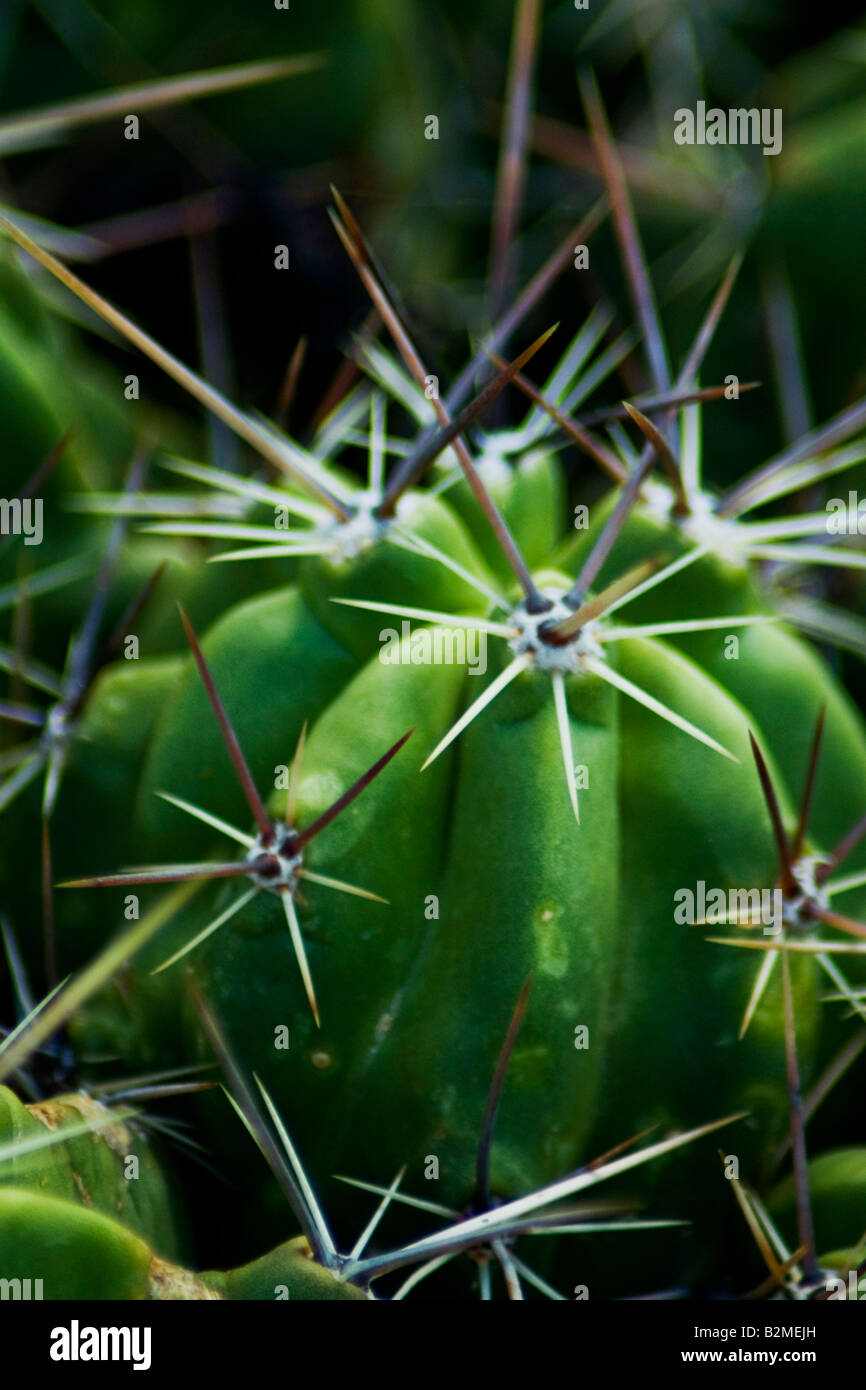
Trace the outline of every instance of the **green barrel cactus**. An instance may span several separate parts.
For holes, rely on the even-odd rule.
[[[167,430],[163,493],[146,489],[137,463],[118,493],[114,434],[78,401],[107,451],[97,462],[70,449],[53,478],[60,497],[76,489],[75,516],[98,570],[93,587],[30,579],[46,617],[37,656],[10,645],[0,665],[35,694],[1,710],[36,733],[3,745],[1,884],[14,979],[19,1020],[0,1050],[0,1170],[1,1277],[43,1279],[48,1298],[398,1300],[458,1255],[443,1281],[457,1298],[476,1282],[487,1299],[495,1266],[511,1299],[528,1287],[551,1298],[576,1269],[570,1236],[644,1240],[645,1278],[703,1288],[731,1277],[731,1184],[769,1263],[772,1291],[803,1297],[857,1236],[838,1217],[862,1196],[859,1150],[804,1163],[804,1091],[816,1109],[851,1032],[836,1003],[865,1018],[857,966],[866,936],[866,728],[831,664],[784,620],[775,564],[865,567],[859,551],[820,544],[820,514],[744,521],[747,513],[858,462],[862,409],[850,410],[723,495],[703,486],[695,420],[720,392],[696,388],[701,359],[733,277],[728,275],[675,380],[642,282],[635,296],[661,403],[624,406],[643,453],[619,430],[603,442],[571,415],[616,359],[593,358],[604,330],[591,316],[540,390],[521,375],[550,332],[494,372],[475,397],[439,398],[350,211],[338,196],[334,225],[406,367],[378,348],[369,354],[369,432],[338,409],[306,445],[230,404],[5,217],[0,226],[25,252],[255,449],[264,470],[248,478],[178,455],[195,447]],[[110,1112],[88,1087],[95,1057],[126,1073],[220,1063],[228,1091],[207,1087],[189,1112],[236,1185],[251,1258],[231,1270],[195,1272],[170,1187],[135,1117]],[[0,312],[16,330],[0,355],[0,411],[10,399],[22,479],[75,414],[64,396],[40,395],[54,325],[18,312],[30,291],[11,262],[0,279]],[[811,1176],[816,1221],[801,1279],[761,1225],[758,1192],[785,1227]],[[83,1089],[50,1100],[27,1066],[56,1028],[67,1027]],[[606,170],[621,240],[634,251],[637,233],[593,93],[589,120]],[[515,382],[534,402],[522,428],[479,431],[481,412]],[[558,430],[605,467],[616,485],[602,498],[560,460]],[[71,973],[41,1005],[28,997],[44,945],[50,984]],[[420,436],[397,438],[388,422],[406,405]],[[517,1240],[550,1237],[531,1266]],[[789,1128],[793,1176],[776,1185]],[[34,883],[40,886],[45,942],[34,928]],[[271,1168],[249,1166],[249,1132]],[[72,612],[66,663],[55,638]],[[357,444],[367,446],[368,478],[357,479]],[[146,537],[125,535],[131,517],[145,518]],[[723,1133],[725,1173],[708,1136]],[[62,566],[78,541],[48,557]],[[679,442],[672,425],[687,396]]]

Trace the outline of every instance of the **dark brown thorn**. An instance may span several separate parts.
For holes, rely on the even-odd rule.
[[[597,595],[586,601],[568,618],[544,628],[543,640],[554,646],[565,646],[584,624],[603,614],[611,604],[663,567],[664,561],[657,558],[645,561],[633,567]]]
[[[700,369],[734,285],[742,263],[742,253],[737,253],[732,257],[722,281],[711,302],[677,378],[677,385],[687,385],[693,380]]]
[[[301,336],[292,352],[276,403],[275,418],[280,425],[284,424],[295,398],[299,380],[308,345],[308,340],[305,336]]]
[[[193,235],[201,236],[233,221],[240,209],[240,200],[236,192],[217,187],[200,194],[189,194],[176,201],[142,209],[129,214],[125,213],[81,225],[77,230],[97,244],[81,258],[93,263],[129,250],[136,250],[166,241]]]
[[[649,368],[655,386],[662,391],[670,387],[670,377],[664,344],[651,285],[628,192],[625,176],[605,115],[594,75],[589,71],[580,75],[580,88],[592,137],[613,212],[615,230],[625,265],[630,292],[645,343]]]
[[[580,607],[608,557],[627,520],[642,485],[652,468],[656,452],[648,447],[623,488],[616,506],[592,549],[571,589],[564,600],[567,605],[576,609]]]
[[[676,409],[695,402],[708,402],[721,399],[730,388],[726,384],[687,391],[677,391],[636,398],[634,402],[644,413],[650,415]],[[578,423],[585,427],[600,425],[627,418],[629,413],[625,405],[620,405],[615,407],[600,409],[582,417]],[[756,381],[739,384],[740,393],[759,388],[763,383]]]
[[[477,1152],[475,1206],[477,1211],[485,1211],[490,1209],[492,1198],[489,1181],[492,1144],[506,1074],[525,1013],[532,981],[530,975],[524,983],[512,1014],[496,1064],[487,1097]]]
[[[804,1099],[803,1110],[804,1121],[808,1122],[832,1089],[866,1047],[866,1028],[862,1028],[836,1055],[821,1074]],[[775,1170],[783,1160],[790,1147],[790,1135],[780,1145],[771,1159],[771,1170]]]
[[[43,816],[42,821],[41,852],[41,878],[44,962],[47,986],[50,991],[58,983],[52,874],[52,860],[50,830],[50,823],[47,817]]]
[[[637,426],[654,449],[668,477],[675,495],[673,515],[683,517],[690,515],[690,507],[677,460],[668,442],[655,425],[644,413],[628,402],[622,402],[629,417]]]
[[[145,869],[112,875],[98,876],[62,882],[54,886],[61,888],[119,887],[151,884],[194,881],[198,879],[225,878],[249,874],[254,865],[247,860],[227,863],[210,862],[193,865],[168,866],[151,870]]]
[[[810,751],[797,825],[791,846],[791,859],[796,861],[801,855],[809,821],[825,720],[825,706],[822,706],[818,713]]]
[[[361,372],[357,359],[359,348],[362,353],[364,348],[375,339],[382,324],[381,316],[375,308],[371,308],[355,335],[356,349],[354,354],[345,357],[334,374],[312,416],[310,428],[315,433],[333,411],[348,394],[355,382],[359,379]]]
[[[274,837],[274,829],[255,784],[204,657],[196,635],[182,606],[178,603],[179,613],[198,669],[223,737],[228,752],[261,835],[263,845],[268,845]]]
[[[372,264],[373,259],[371,249],[350,207],[334,184],[332,182],[330,189],[340,218],[355,247],[365,260],[369,261],[372,269],[374,268]]]
[[[602,198],[595,204],[530,280],[522,292],[489,332],[484,343],[463,369],[447,393],[445,399],[446,409],[450,412],[457,410],[465,401],[479,372],[485,367],[485,359],[491,353],[499,350],[539,302],[558,276],[572,261],[575,246],[583,244],[595,230],[607,213],[607,198]]]
[[[813,910],[813,915],[825,924],[845,933],[866,940],[866,924],[857,921],[845,915],[829,909],[818,908]]]
[[[128,518],[120,516],[113,524],[103,558],[96,577],[92,594],[81,629],[71,648],[69,663],[69,674],[64,683],[64,701],[69,712],[77,712],[87,694],[94,674],[93,665],[95,647],[107,605],[112,581],[121,547],[128,528]],[[148,461],[147,449],[140,444],[134,453],[124,484],[124,495],[129,496],[138,491],[145,477]]]
[[[59,441],[49,452],[24,487],[19,496],[19,500],[23,502],[35,496],[38,491],[56,468],[75,433],[74,428],[70,427],[63,435]],[[11,532],[0,540],[0,550],[4,549],[13,540]]]
[[[225,1075],[229,1091],[262,1152],[270,1169],[288,1200],[316,1258],[322,1265],[329,1266],[330,1254],[320,1237],[318,1225],[310,1212],[307,1200],[268,1125],[262,1117],[256,1097],[229,1051],[217,1021],[202,998],[193,973],[190,969],[187,973],[187,987],[207,1037]]]
[[[157,567],[139,591],[133,598],[106,642],[94,665],[93,676],[112,660],[132,626],[140,615],[163,577],[168,563],[165,559]]]
[[[830,855],[828,861],[819,865],[816,873],[816,877],[819,883],[823,883],[844,861],[866,835],[866,816],[863,816],[837,845]]]
[[[392,337],[415,383],[423,392],[427,383],[427,373],[401,319],[384,288],[382,279],[377,273],[356,221],[340,195],[332,188],[339,210],[339,215],[329,208],[329,216],[339,238],[375,307]],[[447,424],[450,417],[442,418],[440,402],[433,400],[441,424]]]
[[[789,1103],[792,1160],[796,1199],[798,1233],[800,1245],[805,1248],[803,1261],[806,1280],[811,1283],[819,1277],[809,1190],[808,1165],[796,1044],[796,1033],[789,961],[785,953],[782,958],[786,1072]]]
[[[784,828],[777,796],[763,755],[751,730],[749,730],[749,738],[761,785],[771,822],[781,869],[781,886],[783,893],[790,893],[796,889],[796,881],[793,874],[791,851]]]
[[[650,1134],[658,1126],[652,1125],[609,1149],[578,1170],[580,1172],[589,1172],[594,1171]]]
[[[525,595],[525,606],[528,612],[535,613],[547,610],[551,604],[538,590],[520,551],[500,510],[484,485],[462,441],[454,441],[454,447],[468,484],[491,528],[503,554]]]
[[[427,384],[427,373],[412,343],[375,274],[360,242],[352,236],[336,213],[331,210],[330,217],[339,237],[375,306],[381,315],[416,385],[423,391]],[[530,573],[501,513],[485,488],[473,464],[468,450],[461,439],[455,438],[453,447],[472,491],[489,522],[506,559],[526,595],[526,605],[529,611],[543,611],[549,605],[533,583]],[[410,455],[395,471],[375,514],[381,517],[390,516],[405,485],[404,480],[411,475],[414,465]],[[432,402],[440,426],[445,427],[450,423],[450,416],[437,393]],[[341,209],[346,206],[340,198]]]
[[[75,435],[75,427],[69,427],[58,442],[49,452],[25,488],[20,495],[21,501],[33,497],[54,471]]]
[[[505,364],[497,374],[455,418],[450,421],[426,444],[403,461],[393,480],[386,489],[377,513],[380,517],[393,517],[400,496],[417,483],[435,459],[485,411],[492,402],[515,377],[523,366],[537,353],[557,329],[556,323],[538,337],[534,342],[509,364]]]
[[[179,1078],[197,1072],[216,1069],[216,1062],[204,1062],[143,1073],[132,1077],[118,1078],[89,1086],[90,1093],[96,1098],[102,1099],[125,1091],[131,1086],[138,1088],[164,1082],[174,1082]]]
[[[489,316],[495,321],[509,295],[515,268],[514,241],[524,194],[531,99],[531,83],[537,48],[541,0],[516,0],[503,121],[503,127],[493,209],[489,295]]]
[[[357,219],[335,185],[331,183],[330,187],[339,215],[358,249],[388,300],[394,314],[396,314],[408,335],[411,317],[396,286],[387,274],[370,243],[364,234]]]
[[[628,471],[616,454],[584,429],[582,425],[550,402],[536,386],[518,372],[513,378],[515,384],[532,400],[541,407],[578,446],[598,463],[608,475],[621,485],[628,479]],[[496,353],[488,352],[489,359],[501,370],[508,365]]]
[[[293,849],[296,854],[339,815],[380,773],[402,747],[414,732],[414,728],[408,731],[381,757],[345,792],[307,828],[297,833],[294,842]]]
[[[749,495],[760,485],[785,469],[829,451],[845,441],[866,425],[866,400],[861,400],[853,406],[839,413],[824,425],[806,434],[764,466],[749,475],[720,499],[716,509],[719,516],[736,515],[747,508]]]

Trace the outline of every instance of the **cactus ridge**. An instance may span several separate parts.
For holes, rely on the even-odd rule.
[[[303,848],[355,799],[400,749],[412,733],[410,729],[309,826],[299,830],[293,823],[294,788],[299,770],[302,742],[297,751],[286,806],[286,819],[274,822],[258,793],[191,624],[181,608],[181,616],[196,663],[231,760],[258,829],[254,837],[169,793],[160,793],[166,801],[225,834],[246,850],[244,857],[236,861],[149,867],[127,872],[74,880],[58,885],[67,888],[122,887],[246,876],[252,885],[193,938],[158,967],[160,971],[176,964],[244,908],[258,890],[276,894],[283,904],[297,962],[313,1016],[320,1027],[319,1010],[294,902],[300,883],[305,880],[374,901],[386,901],[368,890],[319,875],[303,866]]]

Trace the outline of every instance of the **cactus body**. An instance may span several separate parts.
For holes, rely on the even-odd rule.
[[[565,791],[549,676],[541,671],[522,674],[441,759],[419,777],[418,760],[475,696],[476,679],[456,666],[359,662],[329,635],[293,586],[232,610],[203,643],[257,777],[286,762],[305,715],[319,713],[305,751],[300,805],[310,819],[397,732],[416,726],[411,754],[309,853],[315,871],[363,885],[390,899],[387,908],[308,889],[298,911],[322,997],[322,1032],[304,1014],[282,915],[275,900],[262,896],[190,958],[201,986],[238,1049],[292,1118],[303,1153],[325,1189],[334,1166],[374,1180],[408,1160],[418,1169],[434,1154],[447,1174],[447,1199],[459,1208],[472,1200],[472,1150],[500,1034],[460,1018],[464,1000],[483,993],[503,1022],[522,979],[531,973],[537,988],[504,1109],[494,1168],[503,1196],[548,1179],[579,1159],[589,1141],[659,1120],[682,1129],[706,1119],[707,1086],[719,1112],[750,1111],[741,1149],[745,1163],[757,1165],[785,1116],[779,994],[769,992],[749,1038],[736,1040],[754,972],[752,960],[704,942],[708,929],[674,923],[674,892],[703,879],[724,890],[772,882],[772,844],[754,772],[720,757],[591,677],[567,678],[572,745],[590,774],[578,828]],[[159,715],[136,804],[156,856],[189,861],[215,848],[212,831],[161,806],[152,791],[167,789],[245,826],[239,792],[224,775],[227,760],[192,670],[177,697]],[[614,661],[625,676],[745,757],[749,727],[762,734],[762,723],[727,694],[714,676],[656,640],[620,643]],[[184,1011],[182,974],[150,977],[149,972],[230,902],[233,888],[209,889],[131,968],[135,988],[150,992],[164,1024]],[[813,963],[796,962],[805,1072],[815,1051],[817,988]],[[529,1140],[531,1096],[547,1110],[548,1146]],[[195,1026],[191,1043],[167,1032],[174,1057],[199,1056]],[[495,678],[507,657],[490,639],[490,670],[479,684]],[[673,986],[681,1002],[673,1027],[665,1003]],[[287,1054],[274,1048],[280,1024],[292,1035]],[[563,1119],[551,1121],[548,1096],[555,1087]],[[505,818],[483,813],[493,790]],[[586,1051],[574,1045],[578,1027],[590,1030]],[[647,826],[647,803],[661,808]]]
[[[26,1189],[74,1203],[115,1218],[134,1234],[146,1240],[168,1259],[180,1252],[172,1197],[152,1147],[140,1126],[112,1116],[110,1111],[84,1094],[77,1093],[25,1106],[5,1087],[0,1089],[0,1145],[23,1145],[22,1151],[0,1163],[0,1185]],[[27,1146],[53,1135],[51,1146],[31,1149]]]

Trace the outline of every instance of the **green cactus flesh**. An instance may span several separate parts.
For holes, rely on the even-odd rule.
[[[757,1165],[785,1121],[779,982],[766,993],[746,1039],[736,1038],[756,972],[751,954],[708,944],[700,927],[674,924],[675,890],[702,880],[724,889],[773,883],[774,844],[746,736],[762,724],[721,686],[718,675],[683,658],[660,640],[623,641],[610,661],[619,673],[739,756],[739,766],[589,674],[568,675],[565,682],[572,750],[589,775],[577,827],[566,787],[549,672],[523,672],[422,775],[417,767],[441,736],[511,656],[505,642],[489,639],[490,666],[483,678],[455,665],[411,664],[412,638],[403,639],[393,665],[373,655],[361,666],[291,587],[231,611],[202,644],[255,778],[261,784],[289,762],[304,721],[312,718],[296,807],[300,826],[319,815],[398,733],[416,730],[405,752],[308,851],[309,870],[379,893],[387,907],[306,884],[297,909],[322,1013],[321,1030],[308,1010],[279,899],[263,892],[185,959],[249,1070],[258,1073],[287,1116],[318,1185],[329,1194],[334,1168],[374,1181],[406,1161],[418,1171],[428,1154],[439,1154],[443,1199],[459,1209],[471,1200],[474,1145],[502,1029],[523,978],[533,976],[532,1004],[512,1064],[493,1159],[493,1181],[501,1197],[552,1179],[587,1154],[587,1144],[652,1124],[686,1128],[707,1119],[705,1095],[712,1094],[716,1113],[750,1112],[739,1143],[745,1162]],[[189,862],[220,852],[213,829],[160,802],[154,792],[167,790],[246,830],[249,816],[193,663],[157,718],[143,760],[133,828],[141,860]],[[149,1061],[200,1060],[202,1046],[184,998],[183,963],[150,974],[239,899],[237,886],[215,883],[133,963],[126,985],[152,1001],[151,1047],[161,1037],[166,1051],[146,1054]],[[808,1071],[817,1035],[817,979],[811,959],[795,961],[801,1056]],[[483,1030],[465,1014],[468,1000],[482,996],[501,1024]],[[368,559],[366,589],[347,572],[339,588],[377,599]],[[680,1001],[674,1018],[660,1012],[659,977]],[[714,608],[730,611],[728,587],[720,582]],[[287,1052],[274,1046],[281,1024],[290,1030]],[[280,818],[286,794],[276,791],[269,809]],[[804,723],[813,711],[809,689],[801,700]],[[489,815],[491,803],[508,809],[504,820]],[[588,1030],[589,1047],[574,1045],[580,1028]],[[438,592],[424,607],[447,604]]]

